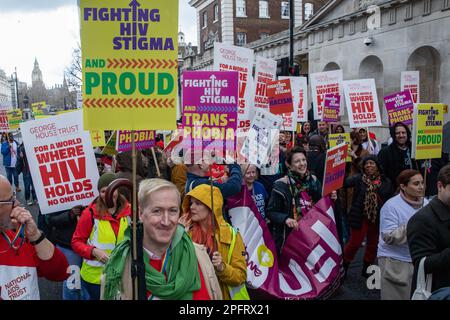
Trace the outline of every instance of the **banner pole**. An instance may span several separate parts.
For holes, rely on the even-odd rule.
[[[212,168],[212,164],[209,165],[210,180],[210,184],[211,190],[210,188],[211,194],[211,208],[212,215],[211,219],[212,223],[212,228],[213,246],[213,251],[215,252],[218,250],[216,241],[215,236],[216,229],[215,220],[214,207],[213,188],[213,181]]]
[[[158,178],[162,177],[161,176],[161,173],[159,167],[156,155],[154,148],[155,147],[151,147],[151,151],[152,151],[153,158],[157,172]]]

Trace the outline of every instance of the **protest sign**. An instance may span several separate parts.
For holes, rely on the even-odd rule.
[[[117,131],[114,131],[111,135],[101,153],[103,155],[108,155],[112,156],[117,154],[118,153],[116,149]]]
[[[70,114],[60,115],[43,119],[20,123],[20,127],[29,164],[34,185],[42,214],[46,214],[70,209],[77,205],[87,205],[98,196],[97,184],[99,175],[89,133],[83,129],[82,110]]]
[[[292,230],[284,244],[281,256],[278,257],[274,241],[263,218],[259,213],[251,194],[244,184],[242,193],[227,199],[229,214],[233,226],[239,230],[245,246],[245,255],[247,266],[247,285],[266,298],[293,299],[305,300],[310,299],[325,299],[331,296],[339,287],[343,275],[342,268],[342,252],[340,244],[331,200],[327,197],[322,199],[298,222],[299,226],[297,230]]]
[[[79,0],[80,13],[83,83],[83,117],[86,130],[130,130],[165,129],[170,130],[176,128],[176,108],[178,88],[178,1],[124,0],[107,1],[95,0]]]
[[[293,98],[293,105],[294,111],[291,115],[290,113],[282,115],[284,120],[283,127],[290,131],[295,131],[297,122],[307,121],[307,115],[308,111],[307,104],[307,84],[306,77],[292,77],[280,76],[279,79],[280,80],[290,79],[291,90]]]
[[[358,80],[353,80],[343,81],[343,85],[345,97],[349,118],[350,128],[381,126],[381,119],[378,101],[374,79],[360,79]]]
[[[323,112],[322,117],[322,121],[327,122],[339,122],[340,102],[340,95],[338,94],[325,94]]]
[[[346,165],[346,161],[348,150],[348,146],[345,142],[328,150],[326,159],[324,176],[324,180],[322,192],[322,196],[325,196],[336,190],[342,188],[344,182]]]
[[[419,103],[420,101],[420,72],[418,71],[404,71],[402,72],[401,73],[401,91],[409,90],[411,92],[412,98],[414,103]]]
[[[405,125],[409,125],[413,123],[412,115],[413,113],[414,105],[411,94],[409,90],[406,90],[401,92],[395,93],[384,97],[385,104],[388,115],[390,126],[393,126],[395,123],[400,122],[404,123]]]
[[[352,160],[351,154],[352,148],[351,150],[352,145],[352,141],[350,137],[350,133],[337,133],[333,134],[329,134],[328,139],[329,147],[332,148],[345,142],[348,146],[348,150],[347,155],[346,162],[351,162]]]
[[[413,116],[414,121],[413,126],[414,131],[412,149],[413,149],[412,158],[417,160],[426,159],[441,158],[442,154],[443,123],[444,117],[443,104],[435,104],[429,103],[427,104],[417,104]]]
[[[7,111],[7,115],[9,124],[9,129],[12,130],[16,130],[18,129],[21,122],[23,121],[22,116],[22,110],[20,109],[13,109],[15,110],[11,110]]]
[[[255,87],[254,104],[255,108],[262,108],[266,109],[269,108],[269,101],[267,97],[267,83],[276,79],[277,64],[276,60],[263,58],[258,56],[256,59],[255,76]],[[254,113],[254,109],[253,111],[250,113]]]
[[[311,90],[313,106],[314,116],[314,120],[321,120],[322,118],[323,109],[325,94],[330,93],[338,94],[343,97],[343,87],[342,89],[343,74],[342,70],[334,70],[336,71],[331,71],[316,73],[311,74]],[[342,104],[340,110],[340,115],[342,116],[343,109]]]
[[[155,130],[140,130],[132,132],[127,130],[119,130],[117,136],[117,144],[116,149],[118,152],[131,151],[132,149],[132,134],[134,134],[135,146],[136,150],[140,150],[152,148],[156,145],[155,138]]]
[[[239,71],[238,112],[239,128],[249,128],[250,124],[250,110],[253,100],[253,81],[252,74],[254,58],[253,50],[241,47],[215,42],[214,47],[214,71]]]
[[[234,71],[226,71],[218,72],[202,71],[192,72],[186,71],[183,75],[183,145],[187,150],[186,154],[193,153],[200,155],[201,158],[206,157],[210,157],[213,150],[216,157],[220,157],[226,159],[230,157],[234,159],[236,150],[235,143],[237,126],[238,110],[238,79],[239,73]]]
[[[33,113],[35,118],[39,118],[37,117],[42,116],[46,115],[47,107],[46,101],[43,101],[39,102],[35,102],[31,104],[32,110]]]
[[[242,147],[240,150],[240,154],[251,164],[253,164],[260,168],[268,163],[269,157],[274,144],[274,140],[278,140],[278,134],[282,121],[281,117],[273,114],[266,110],[261,108],[256,110],[256,113],[252,121],[250,129],[245,139]]]
[[[291,77],[281,76],[277,78],[280,80],[290,79],[291,87],[293,98],[294,109],[298,108],[297,109],[297,119],[293,122],[303,122],[308,120],[308,114],[307,91],[307,77]]]
[[[271,113],[276,114],[291,113],[294,111],[293,104],[293,100],[290,83],[290,79],[283,79],[285,80],[272,81],[267,84],[267,94],[269,101],[269,108]]]
[[[92,146],[95,147],[102,147],[106,145],[106,141],[105,137],[104,132],[103,130],[92,130],[94,131],[90,131]]]
[[[9,123],[7,114],[6,110],[0,110],[0,130],[1,132],[5,132],[9,131]]]

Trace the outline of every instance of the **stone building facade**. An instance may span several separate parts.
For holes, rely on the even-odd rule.
[[[320,9],[309,21],[294,30],[294,53],[296,61],[301,64],[301,74],[306,75],[312,73],[339,69],[343,70],[344,80],[370,78],[375,79],[384,128],[376,129],[384,142],[387,137],[387,116],[382,103],[384,95],[400,90],[400,71],[420,71],[420,94],[422,102],[437,102],[450,103],[450,34],[450,0],[332,0]],[[289,56],[289,36],[287,30],[267,38],[248,44],[247,47],[254,49],[256,55],[279,60]],[[347,123],[347,116],[342,120]]]

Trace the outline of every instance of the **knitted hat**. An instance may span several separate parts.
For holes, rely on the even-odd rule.
[[[100,191],[103,187],[107,187],[111,182],[117,179],[117,176],[113,173],[109,172],[101,175],[100,179],[98,181],[98,190]]]

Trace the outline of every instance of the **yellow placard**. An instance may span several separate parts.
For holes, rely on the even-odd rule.
[[[118,153],[116,149],[117,131],[114,131],[114,132],[110,137],[105,146],[102,150],[101,154],[104,155],[115,155]]]
[[[104,132],[103,130],[92,130],[94,131],[90,131],[91,139],[93,147],[102,147],[106,145],[106,141],[105,137]]]
[[[351,162],[352,158],[350,154],[351,152],[351,148],[352,142],[350,137],[350,133],[339,133],[335,134],[329,134],[328,143],[329,141],[329,149],[330,149],[342,143],[347,143],[348,147],[348,151],[347,155],[346,162]]]
[[[83,109],[84,129],[89,130],[146,130],[150,129],[167,130],[176,129],[176,113],[178,84],[177,80],[178,72],[177,60],[178,56],[178,1],[124,0],[107,1],[101,0],[80,0],[80,10],[83,68]]]
[[[8,121],[9,123],[9,129],[12,130],[17,130],[19,127],[20,122],[24,121],[23,120],[22,115],[22,110],[18,109],[14,109],[7,112]]]
[[[37,102],[31,103],[32,111],[35,117],[35,119],[41,116],[45,115],[45,111],[46,107],[47,106],[46,101],[40,101],[42,102]]]
[[[416,160],[426,159],[441,158],[442,154],[443,123],[444,119],[444,104],[420,103],[415,111],[416,118],[414,127],[416,131],[414,136],[415,156]]]

